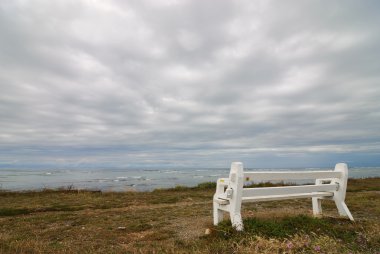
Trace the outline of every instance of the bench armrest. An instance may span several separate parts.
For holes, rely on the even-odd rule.
[[[218,185],[223,186],[228,186],[229,182],[229,178],[219,178],[217,181],[217,187]]]
[[[216,191],[215,196],[218,197],[223,195],[225,190],[225,186],[226,188],[229,184],[229,178],[220,178],[217,180],[216,187]]]

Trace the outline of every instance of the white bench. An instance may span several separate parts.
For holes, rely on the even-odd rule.
[[[341,216],[348,216],[350,220],[354,220],[345,202],[348,173],[348,168],[346,163],[338,163],[333,171],[279,171],[257,172],[244,172],[242,162],[232,162],[230,171],[229,178],[221,178],[217,180],[216,192],[213,199],[213,206],[214,226],[223,220],[223,211],[229,212],[232,225],[235,229],[239,231],[243,230],[243,224],[241,214],[241,209],[242,203],[302,198],[312,198],[313,214],[316,216],[322,214],[321,199],[327,199],[334,200],[337,207],[338,211]],[[311,185],[304,185],[276,187],[244,188],[244,180],[255,181],[275,181],[280,180],[284,181],[291,180],[309,180],[311,179],[315,180],[315,184]]]

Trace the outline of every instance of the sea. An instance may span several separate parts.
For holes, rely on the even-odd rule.
[[[63,188],[64,189],[78,189],[106,191],[151,191],[155,189],[168,188],[179,186],[185,186],[192,187],[204,182],[214,182],[221,177],[228,177],[229,172],[229,168],[204,168],[172,169],[151,169],[147,168],[131,169],[81,169],[78,168],[74,169],[0,169],[0,190],[5,191],[21,191],[51,189]],[[380,177],[380,167],[354,167],[349,169],[349,178],[357,178]],[[261,168],[259,169],[245,169],[248,171],[294,171],[317,170],[331,170],[331,168],[291,168],[275,169]]]

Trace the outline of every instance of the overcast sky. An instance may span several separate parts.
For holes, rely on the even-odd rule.
[[[337,162],[345,161],[354,166],[380,166],[380,1],[188,1],[184,0],[118,1],[40,1],[2,0],[0,4],[0,167],[228,167],[231,161],[243,161],[248,167],[301,167],[332,166]]]

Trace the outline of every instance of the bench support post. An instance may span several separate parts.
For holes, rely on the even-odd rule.
[[[312,197],[312,202],[313,214],[314,216],[318,216],[322,214],[322,208],[321,203],[322,199],[317,197]],[[322,180],[320,179],[316,179],[315,184],[318,185],[322,184]]]
[[[219,224],[223,219],[223,210],[220,210],[219,207],[220,205],[214,201],[213,204],[213,222],[215,226]]]
[[[322,214],[322,212],[321,199],[316,197],[313,197],[312,200],[313,214],[314,216],[318,216]]]
[[[230,182],[228,188],[232,190],[232,196],[230,200],[230,217],[232,225],[237,231],[243,231],[243,223],[241,213],[242,199],[244,180],[243,164],[240,162],[232,162],[231,167],[229,178]]]
[[[219,224],[223,219],[223,210],[219,209],[221,208],[221,205],[216,201],[219,197],[223,195],[224,193],[225,186],[227,186],[225,182],[225,179],[218,179],[216,189],[216,193],[214,194],[213,203],[213,221],[215,226]]]
[[[353,217],[345,203],[345,199],[347,186],[348,172],[348,167],[346,163],[338,163],[335,167],[334,171],[341,173],[339,178],[335,178],[331,179],[332,183],[336,183],[339,185],[338,189],[334,193],[332,199],[335,203],[337,207],[340,216],[344,216],[349,217],[350,221],[354,221]],[[321,202],[323,198],[313,197],[312,199],[313,213],[314,217],[322,214]],[[316,179],[316,185],[319,185],[323,184],[323,179]]]
[[[347,216],[352,221],[354,221],[353,217],[345,203],[346,192],[347,186],[348,172],[348,168],[347,164],[343,163],[337,163],[334,170],[335,171],[341,172],[341,176],[342,177],[333,179],[333,181],[338,182],[339,186],[338,190],[334,192],[333,200],[334,200],[337,207],[338,211],[341,216]]]

